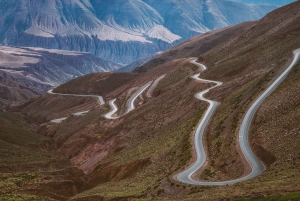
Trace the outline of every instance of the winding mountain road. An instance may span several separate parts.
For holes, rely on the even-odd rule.
[[[50,94],[66,96],[70,96],[83,97],[93,97],[97,98],[98,102],[100,106],[104,104],[105,104],[105,102],[102,96],[92,95],[85,95],[73,94],[69,94],[55,93],[53,92],[53,88],[46,93]],[[67,118],[68,117],[64,117],[60,118],[51,120],[52,123],[63,123],[61,122],[67,119]],[[87,110],[85,111],[84,111],[73,113],[74,116],[81,116],[89,112],[91,110]]]
[[[127,110],[125,113],[126,114],[135,109],[134,102],[137,98],[139,96],[151,85],[153,81],[151,81],[149,82],[143,86],[141,87],[140,88],[137,92],[134,93],[128,101],[128,105]]]
[[[212,186],[229,185],[251,179],[259,175],[266,169],[263,163],[256,157],[252,151],[248,141],[250,125],[254,115],[260,106],[263,102],[279,85],[286,77],[293,67],[299,60],[300,56],[300,49],[298,49],[293,52],[294,58],[292,62],[288,68],[284,71],[262,95],[254,102],[248,110],[244,118],[239,131],[239,145],[241,149],[243,154],[248,162],[251,168],[251,173],[243,177],[237,179],[225,181],[215,182],[197,181],[192,178],[192,175],[203,166],[206,160],[206,155],[203,144],[203,135],[206,127],[216,108],[218,103],[214,101],[204,98],[203,95],[208,92],[212,89],[221,85],[223,83],[215,81],[206,80],[199,78],[199,74],[192,76],[192,78],[203,82],[213,83],[216,85],[196,94],[195,97],[201,100],[205,101],[209,103],[209,107],[197,128],[195,133],[194,144],[197,156],[196,161],[187,169],[175,175],[176,179],[181,182],[194,185],[207,186]],[[190,62],[200,67],[203,71],[207,69],[205,66],[201,64],[196,62],[196,60],[193,60]]]
[[[126,112],[122,115],[117,117],[113,117],[113,116],[118,110],[118,109],[114,102],[117,100],[115,99],[113,99],[109,101],[109,106],[110,104],[111,109],[108,113],[104,115],[105,118],[110,119],[117,119],[122,116],[126,114],[135,109],[134,102],[139,95],[140,95],[151,85],[152,81],[150,81],[139,89],[138,91],[134,93],[128,101],[127,108]]]
[[[130,112],[131,111],[135,109],[134,102],[137,98],[139,96],[151,85],[151,86],[148,90],[146,95],[150,98],[153,91],[157,85],[165,76],[166,75],[162,75],[153,82],[153,81],[148,82],[148,83],[143,86],[139,88],[139,90],[134,93],[130,98],[128,101],[127,105],[127,109],[125,113],[122,116]],[[111,105],[111,110],[106,114],[104,116],[105,118],[110,119],[116,119],[120,117],[122,117],[121,116],[117,117],[113,117],[112,115],[116,113],[118,110],[117,106],[113,103],[117,100],[115,99],[113,99],[109,101],[110,107]]]
[[[139,88],[139,90],[132,95],[128,101],[127,108],[127,109],[124,115],[135,109],[134,102],[137,98],[139,96],[154,82],[152,81],[151,81]],[[48,94],[52,94],[66,96],[86,97],[96,97],[99,101],[99,105],[101,105],[105,104],[105,103],[102,96],[93,95],[89,95],[69,94],[55,93],[54,94],[53,89],[52,89],[48,91]],[[113,116],[118,110],[117,106],[115,104],[116,99],[113,99],[109,101],[109,106],[110,104],[111,109],[108,113],[104,115],[105,118],[110,119],[116,119],[120,117],[113,117]],[[64,117],[60,118],[51,120],[51,122],[56,123],[60,123],[65,120],[67,119],[67,117]],[[89,112],[89,110],[85,111],[84,111],[73,113],[74,116],[80,116],[85,114]],[[160,80],[162,79],[161,77]],[[158,80],[157,83],[159,82]]]
[[[139,88],[139,90],[132,95],[128,101],[127,108],[126,112],[122,115],[118,117],[113,117],[112,115],[116,113],[118,110],[117,106],[113,103],[117,100],[115,99],[113,99],[109,101],[109,106],[110,104],[111,109],[108,113],[104,115],[105,118],[110,119],[116,119],[126,114],[135,109],[134,102],[138,96],[139,96],[151,85],[153,81],[151,81],[149,82],[143,86]]]
[[[48,94],[52,94],[65,96],[69,96],[84,97],[94,97],[98,99],[99,103],[99,105],[104,105],[105,103],[105,102],[102,96],[94,95],[88,95],[72,94],[67,94],[57,93],[53,92],[53,89],[52,89],[48,91]]]
[[[113,117],[112,115],[116,113],[118,110],[117,106],[113,103],[117,100],[115,99],[113,99],[109,101],[109,104],[112,109],[106,114],[104,116],[105,118],[110,119],[116,119],[119,117]]]

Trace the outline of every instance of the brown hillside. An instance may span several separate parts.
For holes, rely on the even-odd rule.
[[[0,111],[5,111],[10,108],[12,104],[16,104],[16,103],[20,104],[25,102],[33,98],[37,97],[38,93],[26,87],[15,82],[9,80],[1,76],[0,77]]]
[[[13,113],[4,113],[0,112],[0,179],[1,177],[0,184],[1,188],[0,192],[0,200],[58,200],[65,200],[69,197],[81,192],[83,187],[86,183],[85,176],[81,170],[71,165],[70,161],[66,157],[59,153],[55,153],[51,152],[51,143],[52,139],[38,134],[36,131],[36,126],[25,120],[23,114]]]
[[[124,85],[130,81],[131,80],[139,76],[139,74],[135,73],[95,73],[79,77],[58,87],[53,90],[56,93],[62,93],[85,94],[93,94],[100,95],[104,96],[104,98],[111,92],[116,89]]]

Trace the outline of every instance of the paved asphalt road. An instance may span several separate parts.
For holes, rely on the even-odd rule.
[[[139,96],[151,85],[153,81],[150,81],[139,89],[139,90],[132,95],[128,102],[128,106],[127,110],[125,114],[126,114],[135,109],[134,102],[138,96]],[[54,94],[53,89],[52,89],[48,91],[49,94],[53,94],[67,96],[87,97],[96,97],[99,101],[99,105],[101,105],[105,104],[105,103],[102,96],[92,95],[87,95],[71,94],[67,94],[55,93]],[[112,109],[106,114],[104,116],[105,118],[110,119],[116,119],[120,117],[113,117],[112,115],[116,113],[118,110],[117,106],[113,103],[117,100],[115,99],[109,101],[109,104]],[[51,122],[56,123],[60,123],[64,120],[68,118],[66,117],[61,117],[63,118],[55,119],[51,120]],[[72,115],[77,116],[83,115],[89,112],[89,110],[85,111],[77,112]]]
[[[135,109],[134,102],[138,96],[142,94],[152,83],[154,81],[151,81],[149,82],[143,86],[136,92],[134,93],[128,101],[128,103],[127,110],[125,114],[126,114]]]
[[[204,182],[193,180],[192,176],[197,170],[203,166],[206,160],[206,156],[203,145],[203,136],[206,126],[217,106],[217,102],[204,98],[203,95],[212,89],[221,85],[221,82],[206,80],[199,78],[199,74],[192,76],[192,78],[203,82],[210,82],[216,85],[199,93],[194,96],[201,100],[205,101],[209,103],[209,107],[197,128],[195,134],[194,145],[196,150],[197,158],[193,165],[176,175],[176,179],[181,182],[194,185],[209,186],[228,185],[233,184],[253,178],[261,174],[265,169],[264,165],[253,153],[251,149],[248,141],[249,135],[249,130],[253,117],[257,110],[263,102],[277,87],[286,77],[293,67],[298,61],[300,57],[300,49],[298,49],[293,52],[294,53],[294,57],[293,61],[290,65],[274,82],[251,106],[247,112],[244,118],[240,128],[239,135],[239,144],[242,151],[252,170],[251,173],[243,177],[234,180],[215,182]],[[200,67],[203,71],[207,69],[205,66],[196,62],[196,60],[193,60],[190,62]]]
[[[104,105],[105,103],[105,102],[102,96],[94,95],[88,95],[72,94],[67,94],[55,93],[54,94],[53,89],[52,89],[48,91],[49,94],[53,94],[65,96],[70,96],[85,97],[94,97],[98,99],[99,101],[99,105]]]
[[[105,104],[104,100],[102,96],[92,95],[88,95],[72,94],[67,94],[55,93],[54,94],[53,89],[52,89],[48,91],[48,94],[52,94],[65,96],[69,96],[84,97],[93,97],[97,98],[99,102],[98,102],[100,106],[104,104]],[[63,123],[61,122],[67,119],[67,117],[64,117],[60,118],[51,120],[51,122],[56,123]],[[85,111],[84,111],[73,113],[74,116],[80,116],[85,114],[89,112],[89,110]]]
[[[115,99],[113,99],[109,101],[109,104],[112,109],[106,114],[104,116],[105,118],[110,119],[116,119],[119,117],[112,117],[112,115],[116,113],[118,110],[117,106],[113,103],[117,100]]]
[[[55,119],[51,120],[52,123],[63,123],[61,122],[67,119],[67,117],[61,117],[63,118]]]
[[[152,81],[150,81],[139,89],[138,91],[134,93],[128,101],[127,108],[126,112],[122,116],[126,114],[135,109],[134,102],[138,96],[142,94],[152,83]],[[113,99],[109,101],[109,106],[110,104],[111,109],[108,113],[104,115],[105,118],[110,119],[116,119],[120,117],[113,117],[112,115],[116,113],[118,110],[117,106],[113,103],[117,100],[115,99]]]

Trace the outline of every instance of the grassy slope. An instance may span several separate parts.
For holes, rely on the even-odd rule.
[[[60,182],[64,182],[69,174],[67,169],[70,165],[66,159],[58,154],[43,151],[39,148],[44,142],[49,142],[49,138],[37,134],[36,129],[38,128],[28,123],[20,113],[0,113],[0,119],[1,123],[0,128],[0,200],[37,200],[39,201],[54,200],[50,198],[61,199],[61,192],[55,190],[55,185],[59,185]],[[29,191],[40,191],[40,193],[32,193]],[[61,169],[65,171],[65,173],[60,173]],[[54,185],[51,187],[50,183]],[[57,194],[53,193],[57,191]]]
[[[1,123],[0,128],[0,168],[3,169],[4,166],[8,166],[13,171],[15,165],[20,166],[30,163],[45,162],[49,161],[54,158],[44,152],[34,149],[30,148],[30,146],[38,145],[42,140],[45,140],[45,138],[35,133],[34,128],[27,123],[20,114],[0,113],[0,119]],[[36,173],[32,172],[23,171],[6,172],[2,170],[1,171],[0,175],[1,179],[0,190],[1,188],[0,199],[3,200],[51,200],[35,196],[19,195],[14,194],[22,185],[32,183],[36,183],[38,179]]]

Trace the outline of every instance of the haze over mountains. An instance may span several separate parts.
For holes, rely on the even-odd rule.
[[[0,1],[0,42],[2,45],[17,46],[27,46],[60,49],[76,51],[89,52],[103,59],[113,61],[117,63],[128,64],[141,58],[166,49],[192,36],[216,29],[246,21],[258,19],[277,7],[273,5],[247,5],[225,0],[216,0],[212,1],[202,0],[186,0],[178,1],[170,0],[166,1],[140,0],[49,0],[42,1],[34,0],[27,1],[22,0]]]

